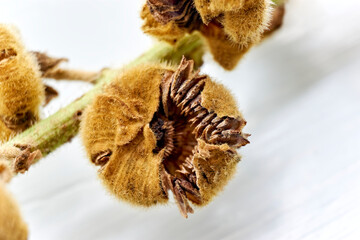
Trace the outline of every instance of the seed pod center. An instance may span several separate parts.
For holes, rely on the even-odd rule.
[[[227,144],[234,149],[247,144],[248,140],[242,135],[241,130],[246,122],[230,117],[220,117],[214,112],[210,111],[201,105],[201,94],[205,86],[207,76],[199,75],[198,72],[193,73],[193,61],[187,61],[183,59],[178,69],[174,72],[167,72],[162,79],[160,105],[151,122],[150,126],[156,138],[157,142],[156,147],[152,152],[157,153],[163,151],[163,157],[161,174],[162,186],[165,192],[171,190],[174,194],[176,200],[181,212],[185,216],[193,211],[188,202],[188,200],[201,205],[202,199],[197,182],[197,177],[193,161],[194,155],[199,152],[198,143],[200,139],[208,144],[215,145]]]

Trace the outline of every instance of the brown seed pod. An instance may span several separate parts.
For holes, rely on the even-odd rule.
[[[161,0],[147,0],[147,4],[144,8],[142,14],[145,21],[143,28],[144,32],[155,36],[162,40],[171,40],[168,42],[174,42],[185,33],[198,30],[208,39],[209,47],[215,58],[225,69],[231,70],[248,49],[259,41],[269,22],[271,13],[271,0]]]
[[[178,69],[155,65],[144,65],[126,71],[114,82],[105,89],[104,93],[98,96],[87,110],[81,125],[82,138],[88,154],[93,163],[100,166],[99,175],[106,187],[119,198],[137,205],[148,206],[166,202],[168,198],[168,190],[172,191],[183,217],[193,212],[189,202],[201,206],[206,204],[224,187],[235,171],[236,164],[240,159],[236,149],[249,143],[242,131],[246,123],[239,111],[233,98],[223,86],[214,82],[207,76],[193,71],[193,61],[187,61],[184,57]]]
[[[41,75],[36,60],[33,55],[27,52],[21,42],[16,30],[8,26],[0,24],[0,123],[0,128],[1,132],[0,137],[0,141],[6,140],[12,135],[24,130],[33,124],[39,118],[39,109],[44,97],[44,88],[40,76]]]
[[[27,226],[22,220],[20,212],[16,203],[6,190],[4,183],[0,181],[0,239],[7,240],[24,240],[28,239],[28,231]]]

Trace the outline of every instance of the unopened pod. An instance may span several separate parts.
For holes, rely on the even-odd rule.
[[[23,45],[18,32],[14,27],[2,24],[0,24],[0,141],[6,141],[13,135],[26,129],[39,119],[39,108],[44,98],[44,87],[42,83],[40,70],[35,57],[30,52],[26,51]]]

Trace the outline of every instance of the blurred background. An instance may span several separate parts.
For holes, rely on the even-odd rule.
[[[16,177],[9,186],[19,203],[25,219],[30,229],[30,240],[129,239],[301,239],[360,239],[360,29],[360,2],[356,0],[288,0],[283,27],[272,37],[250,51],[233,72],[223,71],[207,53],[202,70],[230,88],[235,95],[248,123],[245,131],[252,134],[249,145],[239,150],[244,157],[238,166],[237,175],[221,195],[207,207],[198,210],[186,220],[182,218],[173,199],[168,205],[147,209],[135,208],[117,200],[104,190],[96,175],[96,168],[91,165],[78,138],[65,145],[33,167],[26,174]],[[69,67],[96,70],[106,67],[120,67],[135,58],[152,46],[153,40],[141,32],[139,12],[144,1],[96,0],[87,1],[83,0],[0,0],[0,22],[16,24],[20,29],[25,43],[30,50],[45,51],[54,56],[70,58]],[[85,83],[47,80],[48,84],[60,90],[60,96],[44,109],[43,117],[48,116],[91,89],[91,85]]]

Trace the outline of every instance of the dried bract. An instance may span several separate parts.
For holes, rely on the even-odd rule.
[[[5,188],[4,183],[0,181],[0,239],[7,240],[24,240],[28,239],[28,234],[27,225],[23,221],[21,217],[20,212],[17,205],[14,200],[9,194]]]
[[[39,65],[42,76],[46,77],[49,73],[49,72],[54,71],[54,69],[58,68],[61,63],[66,62],[69,60],[65,58],[57,58],[51,57],[45,53],[41,52],[33,51],[32,53],[34,54],[36,58]]]
[[[8,140],[10,136],[24,130],[33,124],[39,117],[39,109],[44,97],[44,88],[40,76],[41,75],[36,60],[33,55],[26,51],[17,33],[13,28],[0,24],[0,133],[0,141]]]
[[[209,47],[215,58],[224,68],[230,70],[234,68],[239,60],[250,47],[259,42],[270,21],[271,11],[271,0],[208,0],[147,0],[147,4],[143,10],[142,17],[145,21],[143,28],[145,32],[155,36],[163,40],[172,39],[168,42],[175,42],[178,38],[182,36],[179,32],[183,34],[198,30],[208,39]]]
[[[97,72],[90,71],[86,71],[74,69],[66,69],[60,67],[61,63],[69,61],[65,58],[58,58],[52,57],[42,52],[38,52],[34,51],[36,52],[32,52],[36,57],[38,63],[42,74],[42,77],[47,78],[51,78],[59,80],[65,79],[68,80],[79,80],[94,83],[101,73]]]
[[[144,206],[167,202],[169,190],[173,193],[179,208],[183,216],[193,212],[190,202],[199,206],[207,204],[226,184],[235,172],[236,164],[240,161],[240,157],[237,153],[236,149],[249,143],[247,139],[248,134],[243,134],[242,130],[246,123],[238,109],[233,98],[223,86],[214,82],[207,75],[201,75],[193,70],[193,61],[188,61],[184,58],[178,68],[172,68],[156,65],[144,65],[125,71],[111,84],[105,89],[104,93],[98,96],[87,110],[81,127],[83,141],[91,161],[96,165],[100,165],[99,175],[109,190],[118,197],[134,204]]]

